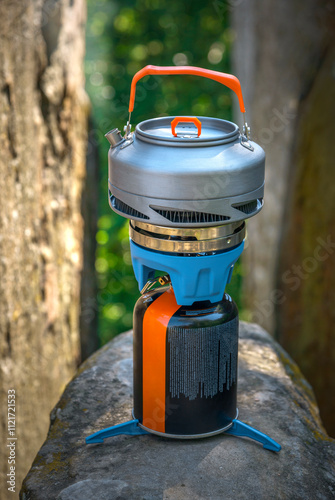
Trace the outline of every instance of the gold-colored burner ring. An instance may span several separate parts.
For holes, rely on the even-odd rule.
[[[129,226],[129,234],[132,241],[137,244],[143,247],[161,252],[190,254],[209,253],[228,249],[237,245],[243,241],[246,235],[245,222],[238,222],[217,226],[201,228],[173,228],[158,226],[131,220]]]

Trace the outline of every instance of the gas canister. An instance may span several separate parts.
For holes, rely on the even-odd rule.
[[[134,418],[138,419],[144,429],[160,435],[183,438],[202,437],[224,431],[237,416],[236,403],[238,336],[238,315],[236,305],[226,293],[222,300],[214,304],[209,301],[198,302],[190,306],[178,306],[171,286],[164,286],[160,289],[144,293],[135,306],[134,317]]]

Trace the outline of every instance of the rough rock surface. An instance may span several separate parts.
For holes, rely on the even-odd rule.
[[[238,404],[240,419],[268,434],[283,446],[279,454],[264,450],[261,445],[246,439],[221,434],[207,439],[188,441],[163,439],[152,435],[135,436],[119,436],[106,440],[104,444],[85,445],[85,437],[99,429],[131,419],[132,397],[132,336],[130,331],[121,335],[98,351],[83,364],[78,374],[68,386],[52,414],[49,434],[23,484],[20,496],[22,500],[38,499],[77,500],[138,500],[261,499],[330,499],[335,497],[335,441],[329,438],[322,427],[312,390],[294,363],[266,332],[256,325],[241,323],[240,327]]]

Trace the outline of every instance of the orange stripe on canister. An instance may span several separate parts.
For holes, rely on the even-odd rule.
[[[156,299],[148,308],[144,314],[143,323],[143,419],[142,424],[146,427],[153,430],[164,433],[165,431],[165,408],[166,366],[166,333],[168,324],[172,316],[179,308],[172,288],[170,288]]]

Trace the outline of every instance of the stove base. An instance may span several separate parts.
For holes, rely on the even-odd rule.
[[[194,435],[174,435],[153,431],[142,426],[138,420],[135,419],[130,421],[107,428],[97,432],[85,438],[86,444],[103,443],[104,439],[118,435],[124,434],[127,435],[134,435],[153,434],[168,438],[179,439],[196,439],[210,437],[222,433],[233,435],[239,437],[246,437],[262,444],[263,448],[271,451],[278,452],[281,450],[281,445],[265,434],[244,423],[237,419],[234,419],[230,425],[222,429],[210,433]]]

